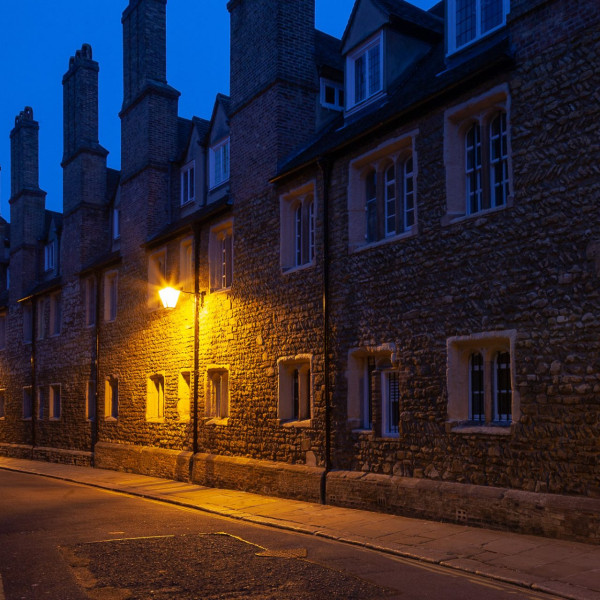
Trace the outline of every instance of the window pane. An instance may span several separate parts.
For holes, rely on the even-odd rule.
[[[335,88],[331,86],[327,85],[325,85],[325,102],[328,104],[335,104]]]
[[[303,264],[302,257],[302,205],[298,204],[294,214],[294,221],[295,243],[295,262],[296,266]]]
[[[496,364],[496,418],[500,421],[511,421],[511,410],[512,396],[510,372],[510,354],[507,352],[502,352],[497,355]]]
[[[476,0],[456,0],[456,11],[455,15],[456,19],[456,46],[457,48],[462,46],[476,37]]]
[[[505,204],[508,196],[509,185],[508,174],[508,141],[506,117],[506,113],[500,113],[494,118],[490,124],[490,181],[492,200],[492,206],[500,206]]]
[[[485,421],[484,398],[484,364],[482,355],[479,353],[471,354],[470,365],[470,397],[471,401],[470,406],[470,418],[475,421]]]
[[[479,124],[474,124],[467,133],[465,141],[466,145],[465,149],[467,206],[469,215],[475,213],[482,209],[482,200],[481,145],[481,134]]]
[[[356,59],[355,64],[355,102],[359,102],[365,99],[366,95],[366,58],[364,54]]]
[[[368,53],[369,69],[369,73],[368,77],[369,81],[369,97],[380,90],[380,51],[380,44],[370,49]]]
[[[395,181],[395,170],[393,164],[385,171],[385,214],[386,236],[394,235],[396,232],[396,204]]]
[[[502,24],[503,18],[503,0],[481,0],[481,32],[482,34]]]
[[[393,372],[388,374],[387,378],[388,384],[387,428],[386,434],[399,434],[399,373]]]

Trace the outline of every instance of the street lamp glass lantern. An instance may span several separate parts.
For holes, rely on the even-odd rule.
[[[180,294],[180,291],[171,287],[167,287],[162,289],[158,292],[162,302],[164,308],[175,308]]]

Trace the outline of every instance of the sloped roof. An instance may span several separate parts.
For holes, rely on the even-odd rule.
[[[344,61],[341,52],[341,40],[335,37],[315,29],[315,61],[318,68],[328,67],[342,72],[344,68]]]
[[[62,229],[63,219],[63,214],[59,212],[49,210],[45,210],[44,238],[47,239],[50,232],[50,227],[53,221],[57,229]]]
[[[351,116],[346,116],[342,114],[316,135],[308,144],[286,159],[279,167],[275,180],[310,163],[321,157],[342,149],[356,140],[394,120],[415,118],[415,111],[419,110],[425,102],[432,101],[441,94],[452,91],[459,85],[467,85],[472,81],[513,65],[507,36],[500,38],[491,46],[451,69],[446,69],[444,58],[444,45],[442,40],[426,55],[409,69],[391,86],[386,95]]]
[[[119,185],[120,179],[121,174],[119,170],[108,168],[107,171],[107,198],[108,202],[111,202],[116,194]]]

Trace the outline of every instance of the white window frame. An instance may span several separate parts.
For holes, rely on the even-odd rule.
[[[212,227],[209,234],[209,261],[210,293],[229,290],[231,288],[233,277],[233,218],[218,224]]]
[[[104,302],[103,310],[105,322],[111,322],[116,320],[118,308],[118,271],[115,270],[104,273],[104,284],[103,288]]]
[[[209,365],[206,372],[205,403],[205,417],[215,422],[222,422],[227,420],[229,416],[230,408],[229,379],[229,365]]]
[[[165,373],[154,373],[147,378],[146,413],[146,421],[151,422],[164,422],[165,416]]]
[[[55,267],[55,253],[55,242],[54,240],[47,243],[44,247],[44,271],[47,272],[52,271]]]
[[[382,94],[384,86],[384,37],[383,30],[381,30],[347,55],[346,60],[346,93],[345,95],[348,111],[368,103]],[[365,69],[365,94],[364,98],[357,99],[355,92],[355,69],[356,61],[361,59],[361,57],[365,57],[366,62]],[[377,87],[374,91],[370,92],[371,83],[370,78],[369,69],[371,57],[370,51],[379,45],[379,80],[377,83]]]
[[[180,185],[181,189],[180,196],[180,205],[184,206],[195,201],[196,180],[195,171],[195,161],[193,160],[188,163],[181,169],[180,178]]]
[[[60,384],[50,384],[49,388],[48,401],[48,416],[49,420],[60,420],[62,412],[62,392]]]
[[[278,370],[278,419],[280,424],[289,425],[310,426],[313,412],[313,379],[312,354],[298,354],[298,355],[279,358],[277,362]],[[295,406],[298,402],[298,409],[296,415]]]
[[[320,78],[320,102],[323,107],[338,111],[344,110],[345,104],[344,96],[345,94],[344,84],[343,83],[324,78]],[[333,103],[327,101],[327,88],[333,89],[334,99]]]
[[[457,25],[456,17],[457,5],[457,0],[447,0],[447,55],[450,55],[471,45],[500,29],[506,25],[507,16],[510,10],[510,0],[499,0],[502,6],[502,21],[497,25],[485,31],[482,30],[482,0],[474,0],[476,9],[475,24],[475,34],[471,39],[457,46],[457,33],[456,29]]]
[[[209,152],[209,189],[213,189],[223,184],[229,180],[230,172],[230,138],[228,137],[210,147]]]
[[[520,418],[520,398],[516,384],[515,347],[517,336],[517,330],[501,330],[447,338],[447,379],[448,401],[448,421],[453,431],[462,432],[480,431],[484,433],[501,434],[510,433],[510,427],[506,427],[518,422]],[[497,393],[496,366],[498,353],[509,353],[510,363],[511,419],[500,419],[497,411]],[[484,398],[484,418],[473,419],[472,404],[471,357],[478,352],[483,358]]]

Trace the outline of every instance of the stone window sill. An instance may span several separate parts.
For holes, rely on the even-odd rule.
[[[461,422],[459,423],[450,423],[446,423],[446,432],[451,433],[462,434],[466,435],[471,434],[479,434],[491,436],[510,436],[513,432],[513,423],[507,424],[492,424],[492,423],[481,425]]]
[[[418,234],[418,225],[416,224],[409,229],[399,234],[388,237],[386,237],[376,241],[352,246],[349,249],[350,253],[356,253],[378,247],[386,244],[395,242],[414,237]]]
[[[227,426],[229,418],[225,417],[226,418],[210,418],[205,421],[205,425],[223,426]]]
[[[445,226],[486,217],[487,216],[507,209],[513,206],[513,197],[509,196],[505,204],[476,212],[471,214],[459,213],[448,213],[443,216],[441,220],[441,225]]]
[[[312,419],[302,420],[294,420],[292,421],[279,419],[279,423],[282,427],[287,428],[308,428],[312,427]]]

